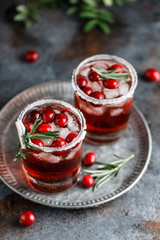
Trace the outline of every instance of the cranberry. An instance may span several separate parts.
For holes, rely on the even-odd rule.
[[[44,123],[48,123],[52,121],[55,115],[55,112],[52,110],[54,109],[48,108],[44,110],[42,114],[42,121],[43,119]]]
[[[23,123],[25,127],[26,125],[28,129],[28,133],[29,132],[31,131],[33,127],[33,123],[32,123],[28,121]]]
[[[99,80],[99,76],[98,73],[97,73],[93,71],[91,73],[90,71],[88,78],[89,76],[90,81],[98,81]]]
[[[60,137],[58,139],[60,140],[54,141],[53,142],[52,146],[58,148],[58,147],[62,147],[62,146],[66,145],[66,143],[65,139],[64,139]],[[54,155],[60,155],[66,152],[68,150],[65,150],[61,151],[57,151],[53,152],[56,154]]]
[[[42,140],[38,139],[34,139],[30,140],[33,141],[31,142],[41,147],[44,147],[44,144]],[[39,153],[42,152],[34,149],[32,149],[31,148],[32,152],[37,153]]]
[[[90,87],[86,87],[82,88],[82,90],[86,95],[90,95],[93,91],[94,90]]]
[[[116,64],[112,65],[109,69],[110,70],[114,70],[124,68],[124,66],[120,64]],[[120,70],[119,73],[122,73],[123,71],[124,70]]]
[[[37,51],[33,50],[30,50],[26,52],[25,57],[26,61],[27,61],[31,63],[32,63],[36,62],[39,58],[39,53]]]
[[[86,154],[84,158],[84,161],[85,165],[90,165],[96,161],[96,156],[94,152],[90,152]]]
[[[39,120],[41,119],[41,116],[39,112],[35,110],[31,112],[31,121],[34,123],[36,119]]]
[[[73,132],[73,133],[68,134],[67,138],[66,136],[66,141],[67,143],[71,143],[73,140],[74,139],[78,136],[78,134]],[[77,143],[75,146],[75,149],[79,144],[81,143]]]
[[[107,79],[103,81],[103,83],[104,87],[110,89],[114,89],[118,87],[118,81],[114,79]]]
[[[38,127],[38,131],[39,133],[48,132],[52,131],[52,129],[50,125],[49,124],[45,124],[45,122],[43,125],[43,123]]]
[[[82,183],[83,185],[84,186],[88,188],[93,186],[94,185],[94,181],[93,177],[89,175],[85,175],[82,179]]]
[[[56,115],[54,122],[56,126],[61,127],[65,127],[68,121],[68,119],[67,115],[66,115],[63,113]]]
[[[77,83],[80,88],[82,88],[86,86],[87,84],[87,79],[85,77],[81,76],[77,77]]]
[[[20,224],[23,226],[28,226],[32,225],[35,221],[36,219],[34,215],[31,211],[27,211],[23,213],[22,213],[19,219]]]
[[[151,68],[149,69],[145,72],[145,77],[149,80],[155,82],[159,81],[160,79],[160,73],[157,69]]]
[[[103,100],[104,98],[104,94],[103,93],[99,91],[96,91],[92,93],[91,92],[90,96],[97,99]]]

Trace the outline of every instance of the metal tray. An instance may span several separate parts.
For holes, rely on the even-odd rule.
[[[15,126],[15,121],[20,112],[25,106],[34,101],[41,99],[53,98],[58,99],[62,99],[67,102],[73,103],[73,92],[71,83],[67,82],[50,82],[33,87],[26,90],[19,94],[6,104],[0,113],[0,173],[2,181],[10,188],[21,196],[34,202],[52,207],[77,209],[78,208],[94,207],[112,200],[115,199],[128,191],[139,181],[148,166],[151,154],[152,144],[150,131],[146,121],[141,112],[135,107],[133,108],[127,130],[124,136],[118,142],[97,147],[84,143],[83,156],[89,151],[93,151],[96,153],[98,161],[110,161],[114,160],[113,153],[123,156],[127,156],[133,153],[135,154],[135,158],[128,163],[123,169],[121,169],[117,177],[111,180],[93,193],[91,189],[84,189],[81,184],[81,179],[84,174],[83,169],[83,165],[82,167],[78,182],[71,188],[64,192],[56,194],[45,194],[34,191],[27,183],[23,174],[20,160],[14,162],[13,159],[15,155],[18,143],[18,138]]]

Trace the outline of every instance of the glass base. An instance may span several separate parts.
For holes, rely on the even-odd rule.
[[[77,179],[80,169],[76,172],[72,173],[73,174],[69,176],[64,179],[61,179],[61,181],[55,180],[54,179],[54,183],[52,179],[49,183],[49,181],[47,178],[47,182],[38,180],[34,178],[29,174],[28,173],[25,169],[23,165],[22,166],[23,170],[28,183],[34,190],[47,193],[56,193],[67,190],[69,188],[75,183],[76,183]]]

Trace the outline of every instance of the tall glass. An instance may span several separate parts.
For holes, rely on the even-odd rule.
[[[57,100],[50,99],[48,100],[41,100],[33,103],[26,107],[20,114],[17,120],[16,125],[21,145],[24,153],[31,153],[22,159],[22,168],[24,172],[26,178],[30,186],[36,190],[48,193],[58,192],[66,190],[70,187],[76,182],[78,174],[80,169],[82,156],[82,147],[84,138],[86,133],[85,128],[86,130],[85,120],[81,112],[77,109],[76,109],[71,105],[65,102]],[[78,136],[69,143],[61,147],[45,146],[38,146],[39,150],[40,149],[44,151],[42,152],[36,150],[28,149],[25,144],[23,136],[25,132],[24,121],[27,115],[34,110],[41,112],[49,107],[57,108],[66,113],[72,115],[79,127]],[[64,128],[59,128],[60,134],[62,130],[64,135],[68,130],[67,126]],[[34,147],[38,147],[31,140],[30,145]],[[50,123],[54,132],[55,123]],[[69,123],[69,119],[67,124],[72,124],[72,118]]]
[[[96,144],[101,144],[111,142],[116,140],[120,138],[124,134],[131,111],[133,100],[134,92],[138,82],[137,77],[136,71],[130,63],[120,57],[104,54],[100,55],[96,55],[88,58],[81,62],[74,71],[72,77],[72,84],[74,91],[74,106],[80,110],[83,114],[86,120],[87,128],[87,133],[86,140],[91,143]],[[131,81],[127,91],[122,96],[118,97],[113,95],[111,98],[106,99],[96,99],[89,95],[85,94],[84,90],[78,86],[77,81],[77,76],[83,76],[89,72],[91,67],[96,66],[100,69],[104,67],[104,64],[112,65],[115,64],[122,64],[127,70],[130,74]],[[115,89],[106,89],[108,95],[114,93]],[[91,83],[94,87],[94,91],[99,91],[96,88],[96,81]],[[88,74],[86,78],[88,81]],[[103,65],[102,67],[99,65]]]

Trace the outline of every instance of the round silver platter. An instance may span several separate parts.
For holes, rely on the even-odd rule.
[[[81,179],[84,174],[84,165],[82,167],[78,182],[71,188],[64,192],[56,194],[47,194],[36,192],[28,185],[23,173],[21,166],[21,161],[19,160],[15,162],[13,161],[18,145],[18,138],[15,125],[15,120],[23,108],[34,101],[41,99],[53,98],[56,99],[62,99],[73,104],[73,91],[70,82],[50,82],[33,87],[26,90],[19,94],[6,104],[0,113],[0,170],[1,180],[11,189],[25,198],[40,204],[46,205],[51,207],[66,208],[79,208],[94,207],[112,200],[122,195],[132,188],[140,179],[144,173],[149,163],[152,145],[150,131],[146,122],[146,121],[140,111],[135,106],[133,108],[127,130],[124,136],[118,141],[112,144],[100,146],[93,146],[84,142],[83,153],[83,157],[87,152],[94,151],[96,154],[98,161],[104,161],[109,162],[117,159],[112,155],[115,154],[122,156],[128,156],[131,154],[135,154],[135,158],[128,163],[124,168],[120,170],[118,176],[114,178],[99,188],[94,192],[90,189],[84,188],[81,184]]]

